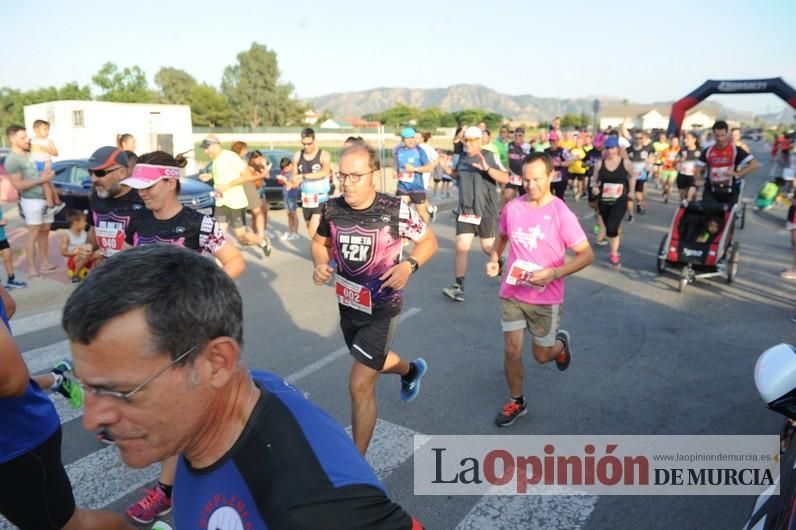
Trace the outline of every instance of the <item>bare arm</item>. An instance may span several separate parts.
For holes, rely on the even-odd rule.
[[[6,289],[0,286],[0,298],[2,301],[7,316],[9,320],[13,317],[16,311],[16,302],[10,295]]]
[[[227,241],[219,250],[214,253],[214,257],[220,261],[222,269],[234,280],[240,277],[243,273],[245,269],[245,261],[240,251],[236,245],[230,241]]]
[[[316,285],[323,285],[329,280],[334,269],[329,264],[331,257],[331,251],[330,247],[331,243],[330,238],[324,237],[316,234],[311,243],[311,253],[314,267],[313,272],[313,280]]]
[[[14,341],[8,329],[5,325],[0,324],[0,359],[0,398],[17,397],[22,395],[27,388],[30,377],[28,369],[17,346]],[[4,294],[3,299],[7,293],[3,290]]]
[[[739,178],[743,178],[745,177],[759,168],[759,164],[756,159],[752,159],[746,167],[740,171],[736,171],[736,176]]]
[[[399,290],[405,287],[412,273],[412,267],[409,261],[405,260],[395,265],[378,278],[384,282],[381,287],[381,290],[389,288]],[[410,257],[417,262],[421,266],[431,259],[437,249],[437,242],[436,237],[430,228],[427,226],[425,231],[421,237],[415,242],[415,246]]]
[[[68,251],[68,245],[69,239],[68,235],[64,233],[62,236],[60,248],[61,255],[65,257],[71,257],[77,255],[79,249],[75,249],[72,251]]]
[[[44,170],[41,174],[39,179],[33,180],[24,180],[21,173],[17,173],[9,174],[8,176],[13,186],[19,191],[25,191],[34,188],[52,180],[53,176],[53,172],[50,170]]]
[[[51,156],[57,157],[59,153],[53,141],[48,139],[48,151]]]

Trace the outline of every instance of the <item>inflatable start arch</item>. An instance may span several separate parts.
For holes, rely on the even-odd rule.
[[[778,96],[796,110],[796,91],[781,78],[772,78],[770,79],[744,80],[709,80],[691,93],[673,104],[667,131],[669,135],[679,134],[682,126],[683,120],[687,111],[712,94],[735,94],[772,93]]]

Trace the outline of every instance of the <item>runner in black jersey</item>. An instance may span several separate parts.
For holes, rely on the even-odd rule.
[[[362,453],[366,453],[376,422],[375,384],[380,373],[401,375],[401,399],[408,402],[415,399],[420,389],[420,382],[427,369],[426,362],[421,358],[409,363],[390,349],[396,330],[402,305],[402,291],[412,273],[432,257],[438,245],[432,231],[423,223],[418,214],[399,198],[377,193],[375,173],[379,170],[378,155],[369,145],[359,144],[346,149],[341,156],[339,177],[342,196],[328,200],[323,209],[317,233],[311,247],[314,266],[313,280],[318,285],[325,284],[336,270],[336,292],[341,317],[340,322],[346,344],[355,360],[350,375],[349,385],[352,401],[352,433],[355,444]],[[416,243],[411,256],[402,261],[403,238]]]
[[[685,136],[685,148],[680,151],[677,162],[678,173],[677,180],[677,185],[681,201],[691,202],[695,199],[697,187],[696,181],[700,178],[701,170],[699,163],[701,157],[701,153],[696,135],[692,132],[688,132]]]
[[[636,180],[634,190],[628,190],[628,212],[631,221],[633,216],[632,199],[634,193],[636,200],[636,212],[643,215],[646,211],[646,198],[645,196],[648,177],[652,170],[654,155],[654,150],[651,145],[644,145],[644,136],[642,132],[637,130],[633,134],[633,143],[626,150],[627,155],[632,165],[632,173]]]
[[[92,219],[92,226],[89,232],[89,242],[98,249],[103,258],[108,258],[122,250],[124,246],[126,228],[133,218],[145,209],[143,202],[137,191],[121,184],[121,181],[129,176],[128,159],[124,151],[117,147],[108,146],[97,149],[89,158],[88,166],[93,186],[92,192],[89,199]]]
[[[508,144],[507,150],[507,154],[509,170],[509,182],[503,185],[503,203],[504,205],[519,196],[525,193],[522,182],[522,168],[525,159],[530,152],[531,148],[530,144],[525,141],[525,132],[523,128],[519,127],[514,130],[514,140]]]
[[[593,183],[593,193],[599,196],[599,209],[606,228],[606,234],[610,247],[609,262],[615,268],[621,268],[619,251],[621,236],[621,223],[627,209],[629,190],[634,189],[635,180],[631,163],[620,151],[618,140],[615,136],[609,136],[605,143],[604,160],[598,161],[594,170],[596,177]]]
[[[126,244],[133,246],[162,243],[180,246],[205,254],[211,255],[220,261],[222,267],[234,280],[244,272],[245,264],[242,255],[236,245],[230,243],[220,225],[214,218],[182,205],[178,199],[180,186],[178,162],[165,152],[159,151],[141,155],[132,177],[123,181],[124,185],[139,190],[147,209],[127,226],[126,235]]]
[[[221,264],[224,271],[234,280],[244,272],[245,262],[237,246],[227,238],[219,223],[213,218],[183,206],[178,200],[180,167],[184,165],[184,158],[179,161],[162,151],[141,155],[131,177],[122,182],[125,186],[139,190],[147,209],[132,220],[126,228],[126,244],[135,247],[156,244],[165,244],[183,247],[215,257]],[[158,484],[141,499],[126,509],[127,516],[139,523],[148,524],[157,516],[166,514],[171,508],[171,495],[177,467],[177,457],[170,457],[162,462]]]
[[[306,127],[301,134],[302,150],[295,153],[293,158],[294,176],[294,183],[301,186],[301,206],[308,232],[308,236],[311,241],[316,233],[322,207],[329,198],[331,190],[331,157],[328,151],[324,151],[317,146],[314,130]]]

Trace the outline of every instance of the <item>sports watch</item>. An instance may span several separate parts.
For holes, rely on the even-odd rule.
[[[419,263],[414,259],[410,257],[408,257],[405,261],[409,263],[411,267],[411,273],[415,273],[419,268]]]

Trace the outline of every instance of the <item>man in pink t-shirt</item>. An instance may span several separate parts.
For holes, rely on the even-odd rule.
[[[503,209],[499,223],[499,235],[486,268],[486,274],[492,277],[499,275],[499,260],[506,246],[510,248],[500,292],[505,353],[504,368],[511,398],[498,415],[495,422],[499,426],[507,426],[526,413],[527,404],[523,394],[523,375],[522,356],[525,328],[533,335],[533,354],[538,363],[545,363],[555,360],[559,370],[566,370],[572,358],[571,340],[568,332],[559,329],[561,310],[564,298],[564,276],[577,272],[592,263],[594,256],[587,238],[576,217],[563,201],[554,196],[551,191],[551,184],[554,173],[553,160],[545,153],[530,153],[523,164],[523,184],[526,194],[508,203]],[[575,254],[575,258],[565,263],[566,249],[571,249]]]

